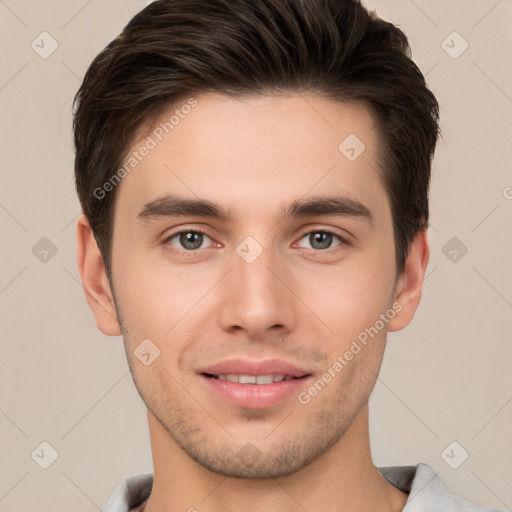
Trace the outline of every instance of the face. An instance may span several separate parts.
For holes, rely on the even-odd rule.
[[[114,222],[112,274],[118,318],[121,322],[128,361],[137,388],[148,409],[176,444],[204,467],[224,475],[244,477],[273,477],[295,472],[338,443],[369,398],[381,363],[387,332],[400,307],[395,302],[396,269],[390,206],[379,173],[375,120],[366,106],[334,102],[312,96],[268,96],[239,99],[210,94],[195,97],[197,104],[169,130],[147,133],[134,144],[129,154],[143,146],[153,146],[119,185]],[[160,121],[170,120],[174,107]]]

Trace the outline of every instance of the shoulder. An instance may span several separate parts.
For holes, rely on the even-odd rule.
[[[103,512],[128,512],[139,505],[147,499],[151,491],[153,482],[153,473],[146,473],[129,477],[124,480],[116,487],[107,503],[102,509]]]
[[[428,465],[424,463],[420,463],[415,466],[404,466],[378,467],[381,474],[393,485],[410,495],[402,512],[500,512],[495,509],[487,508],[476,505],[451,494],[444,483],[435,471]]]

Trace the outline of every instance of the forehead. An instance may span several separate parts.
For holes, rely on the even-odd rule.
[[[117,199],[118,206],[134,216],[150,201],[169,193],[193,198],[212,199],[224,205],[230,213],[281,213],[286,204],[308,195],[341,194],[353,197],[361,202],[375,203],[385,198],[378,165],[378,136],[375,119],[368,107],[360,103],[343,103],[308,95],[234,97],[210,93],[185,99],[171,107],[150,126],[144,126],[141,135],[128,151],[126,162],[134,163],[122,180]]]

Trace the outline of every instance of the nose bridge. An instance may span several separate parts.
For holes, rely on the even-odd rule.
[[[286,282],[286,272],[281,271],[284,267],[275,250],[270,246],[263,247],[254,239],[248,237],[237,247],[232,256],[232,269],[224,285],[220,320],[224,329],[233,331],[243,329],[251,337],[259,337],[271,328],[278,329],[284,332],[293,329],[296,319],[294,298],[283,282]]]

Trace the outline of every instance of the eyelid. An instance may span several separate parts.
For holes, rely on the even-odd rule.
[[[340,243],[339,245],[351,245],[349,237],[342,235],[338,233],[334,230],[327,228],[309,228],[302,232],[294,244],[303,239],[307,235],[314,233],[324,233],[332,235],[338,239]],[[329,249],[322,250],[316,249],[311,249],[317,251],[324,252],[330,250],[334,250],[336,246]]]
[[[179,234],[192,232],[196,233],[200,233],[209,236],[207,232],[204,230],[200,228],[180,228],[179,230],[170,232],[169,234],[165,234],[164,236],[164,240],[166,240],[175,236]]]

